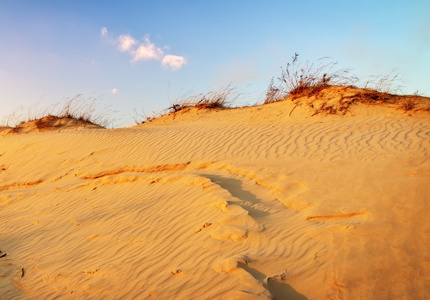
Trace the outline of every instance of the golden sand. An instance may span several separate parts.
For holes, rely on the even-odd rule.
[[[347,115],[311,115],[305,106],[296,107],[290,102],[279,102],[268,105],[228,110],[201,110],[190,108],[132,128],[114,129],[91,128],[77,124],[39,132],[29,125],[20,133],[0,132],[0,299],[378,299],[424,299],[430,296],[429,206],[430,192],[430,119],[428,113],[409,116],[403,112],[387,106],[356,105]]]

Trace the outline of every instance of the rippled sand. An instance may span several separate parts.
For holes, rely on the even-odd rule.
[[[304,107],[295,108],[287,101],[268,105],[228,110],[200,110],[192,108],[133,128],[115,129],[77,128],[40,132],[29,130],[25,133],[0,135],[0,295],[1,299],[281,299],[425,299],[430,293],[429,209],[430,157],[430,119],[428,114],[409,115],[389,107],[359,105],[348,115],[310,115]]]

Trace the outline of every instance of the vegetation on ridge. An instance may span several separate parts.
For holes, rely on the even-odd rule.
[[[139,114],[135,109],[135,111],[139,118],[139,120],[135,120],[136,124],[140,124],[149,122],[161,116],[173,113],[173,114],[191,107],[199,109],[222,109],[229,108],[234,101],[235,97],[235,91],[230,85],[225,88],[217,91],[212,91],[205,94],[201,93],[193,96],[183,97],[173,102],[171,106],[164,110],[158,113],[154,112],[149,116],[144,113]]]
[[[308,107],[313,115],[318,114],[345,114],[350,111],[351,104],[361,103],[369,105],[380,104],[390,104],[405,112],[420,111],[430,111],[430,101],[422,101],[427,98],[416,95],[410,96],[401,96],[397,94],[400,90],[397,76],[391,76],[358,78],[350,75],[350,69],[336,69],[337,63],[333,62],[327,62],[326,58],[322,58],[313,63],[307,62],[301,65],[298,60],[299,54],[295,54],[285,68],[281,68],[281,74],[276,84],[273,77],[268,87],[262,105],[269,104],[280,101],[292,101],[294,107],[290,115],[296,107],[304,105]],[[38,131],[54,127],[56,120],[66,118],[104,127],[111,123],[110,117],[112,112],[106,109],[97,112],[96,106],[97,98],[84,99],[82,95],[78,95],[73,98],[67,100],[63,106],[53,105],[41,110],[37,110],[31,107],[26,114],[20,114],[14,113],[7,117],[1,126],[10,128],[12,124],[16,126],[10,129],[10,133],[17,133],[25,122],[33,121]],[[230,85],[225,88],[204,94],[200,94],[181,98],[172,103],[167,109],[147,115],[143,111],[140,115],[135,109],[137,117],[135,120],[136,124],[147,123],[163,115],[174,114],[191,108],[202,109],[222,109],[231,108],[238,95]],[[338,97],[332,97],[334,92]]]
[[[337,62],[327,62],[326,58],[322,58],[313,63],[307,62],[303,65],[298,62],[299,54],[295,53],[291,62],[287,64],[285,68],[281,68],[281,76],[277,78],[279,84],[275,84],[273,77],[266,92],[263,104],[269,104],[280,101],[292,101],[295,105],[293,110],[298,106],[307,105],[313,115],[322,113],[327,114],[346,114],[353,103],[363,103],[368,105],[381,104],[393,104],[403,111],[408,112],[416,108],[420,97],[416,95],[412,96],[401,96],[396,94],[400,89],[397,83],[398,75],[381,77],[375,76],[360,78],[350,75],[350,69],[336,69]],[[139,120],[135,120],[136,124],[147,123],[163,115],[174,114],[187,108],[194,107],[200,109],[220,109],[229,108],[234,101],[231,97],[233,90],[230,86],[215,92],[211,92],[181,99],[175,102],[168,108],[160,112],[154,112],[150,115],[135,113],[139,116]],[[325,92],[326,88],[339,88],[339,100],[335,103],[330,102],[332,96]],[[418,110],[426,110],[430,112],[430,106],[425,107]]]
[[[28,122],[34,121],[34,124],[39,131],[52,127],[52,124],[57,120],[67,118],[91,125],[95,125],[106,128],[111,121],[110,116],[112,112],[108,109],[101,110],[97,110],[97,102],[100,98],[93,97],[88,99],[83,97],[80,93],[74,97],[67,100],[61,107],[57,104],[43,109],[37,109],[36,105],[29,108],[26,112],[18,113],[16,112],[8,116],[4,122],[3,127],[10,127],[13,125],[15,126],[11,128],[10,133],[14,133],[19,132],[21,126]]]
[[[353,103],[362,103],[370,105],[375,104],[395,104],[400,109],[406,112],[413,110],[417,106],[419,96],[417,95],[407,97],[398,95],[400,89],[397,83],[399,76],[385,76],[381,77],[373,76],[364,78],[360,78],[350,75],[350,69],[345,69],[335,70],[336,62],[324,63],[325,58],[319,59],[315,64],[308,61],[302,66],[298,61],[299,56],[296,52],[292,58],[292,62],[287,64],[285,68],[281,68],[281,75],[278,79],[280,85],[275,85],[273,77],[269,85],[263,104],[268,104],[285,100],[291,100],[295,105],[295,107],[305,104],[313,111],[313,115],[320,113],[335,114],[340,113],[345,114]],[[329,104],[329,100],[326,93],[322,92],[329,87],[335,87],[350,88],[350,96],[340,95],[340,100],[336,103]],[[420,109],[430,111],[430,107],[429,107]]]

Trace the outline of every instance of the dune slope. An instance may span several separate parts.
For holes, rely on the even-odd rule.
[[[302,107],[295,108],[287,101],[263,106],[221,111],[192,109],[132,128],[32,132],[0,136],[0,251],[0,281],[0,293],[6,299],[51,299],[57,297],[87,299],[422,299],[430,293],[429,217],[430,147],[430,120],[428,114],[409,116],[392,108],[358,105],[352,113],[344,116],[320,115],[312,116]]]

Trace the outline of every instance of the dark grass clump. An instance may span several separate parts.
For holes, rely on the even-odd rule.
[[[357,85],[362,88],[368,90],[376,91],[382,93],[401,94],[401,86],[402,82],[400,79],[398,74],[389,74],[391,75],[377,76],[368,76],[358,79],[357,80]]]
[[[233,102],[232,97],[234,90],[229,86],[225,88],[217,91],[213,91],[206,94],[200,94],[180,99],[174,102],[168,109],[170,114],[172,112],[177,112],[186,108],[194,107],[201,109],[221,109],[228,108],[231,103]]]
[[[274,83],[274,79],[272,78],[270,83],[267,89],[265,97],[263,104],[268,104],[276,102],[282,100],[285,95],[284,94],[281,88],[277,87]]]
[[[62,106],[58,104],[52,105],[42,109],[37,108],[37,105],[33,105],[26,111],[16,112],[6,117],[5,121],[3,121],[6,127],[12,127],[8,133],[18,133],[22,124],[33,121],[37,129],[42,130],[53,126],[53,123],[57,120],[66,118],[71,119],[85,123],[106,128],[111,122],[110,116],[112,115],[113,111],[106,107],[104,110],[97,110],[97,102],[100,97],[95,97],[85,98],[80,94],[66,101]]]
[[[161,116],[162,114],[158,112],[152,112],[152,114],[151,115],[147,115],[142,108],[142,112],[138,112],[135,108],[134,110],[136,115],[134,118],[134,121],[136,125],[138,125],[151,122],[152,121]]]
[[[281,77],[278,78],[283,85],[282,88],[286,96],[297,97],[307,95],[312,95],[317,93],[324,88],[329,86],[338,85],[343,86],[351,84],[356,79],[348,75],[350,70],[346,69],[335,70],[337,62],[329,62],[325,63],[326,58],[321,58],[315,63],[311,63],[308,61],[302,66],[298,61],[299,56],[296,52],[292,58],[292,62],[287,64],[285,69],[281,68]]]
[[[417,104],[418,103],[411,98],[408,98],[400,103],[399,108],[406,112],[413,110]]]
[[[231,108],[231,104],[233,103],[236,98],[234,89],[229,86],[225,88],[215,91],[209,92],[205,94],[202,93],[197,95],[187,97],[183,97],[176,101],[172,103],[170,107],[160,112],[154,112],[149,116],[144,113],[137,113],[135,109],[135,111],[139,118],[139,122],[135,117],[136,124],[141,124],[150,122],[164,115],[175,114],[181,111],[192,108],[203,109],[224,109]]]
[[[285,68],[281,68],[281,75],[278,79],[280,85],[275,85],[273,79],[268,87],[263,104],[267,104],[288,99],[295,103],[293,110],[298,106],[304,103],[313,111],[313,115],[321,113],[326,114],[346,114],[349,110],[351,105],[355,103],[363,103],[368,105],[389,104],[395,105],[400,109],[406,112],[417,110],[418,105],[418,96],[400,96],[401,89],[400,80],[397,75],[377,76],[370,76],[360,79],[351,75],[349,69],[336,69],[337,62],[326,62],[326,58],[319,59],[314,63],[307,62],[301,65],[298,60],[299,55],[296,52],[291,61]],[[329,102],[327,96],[329,95],[323,91],[330,87],[339,87],[343,89],[348,89],[348,96],[344,95],[339,91],[340,100],[336,103]],[[420,108],[418,110],[429,110],[426,108]],[[331,94],[329,98],[334,97]],[[355,92],[351,93],[355,88]]]
[[[97,110],[97,104],[101,97],[95,97],[85,98],[80,94],[73,98],[69,99],[63,106],[56,110],[54,108],[53,112],[48,114],[48,116],[52,116],[60,119],[67,118],[82,121],[91,124],[100,126],[106,128],[111,122],[111,116],[114,112],[108,107],[106,107],[102,110]]]
[[[392,76],[371,76],[360,79],[354,76],[350,75],[350,69],[336,69],[338,62],[326,62],[328,58],[321,58],[311,64],[308,60],[303,64],[298,62],[299,54],[295,53],[290,63],[284,68],[281,67],[281,75],[278,79],[281,85],[276,86],[272,80],[267,90],[264,104],[271,103],[289,98],[292,100],[305,96],[309,97],[317,95],[323,90],[328,87],[335,86],[344,86],[359,87],[368,91],[368,93],[362,94],[363,98],[363,102],[370,103],[378,102],[379,103],[387,102],[392,100],[392,93],[401,90],[397,84],[398,75]]]

